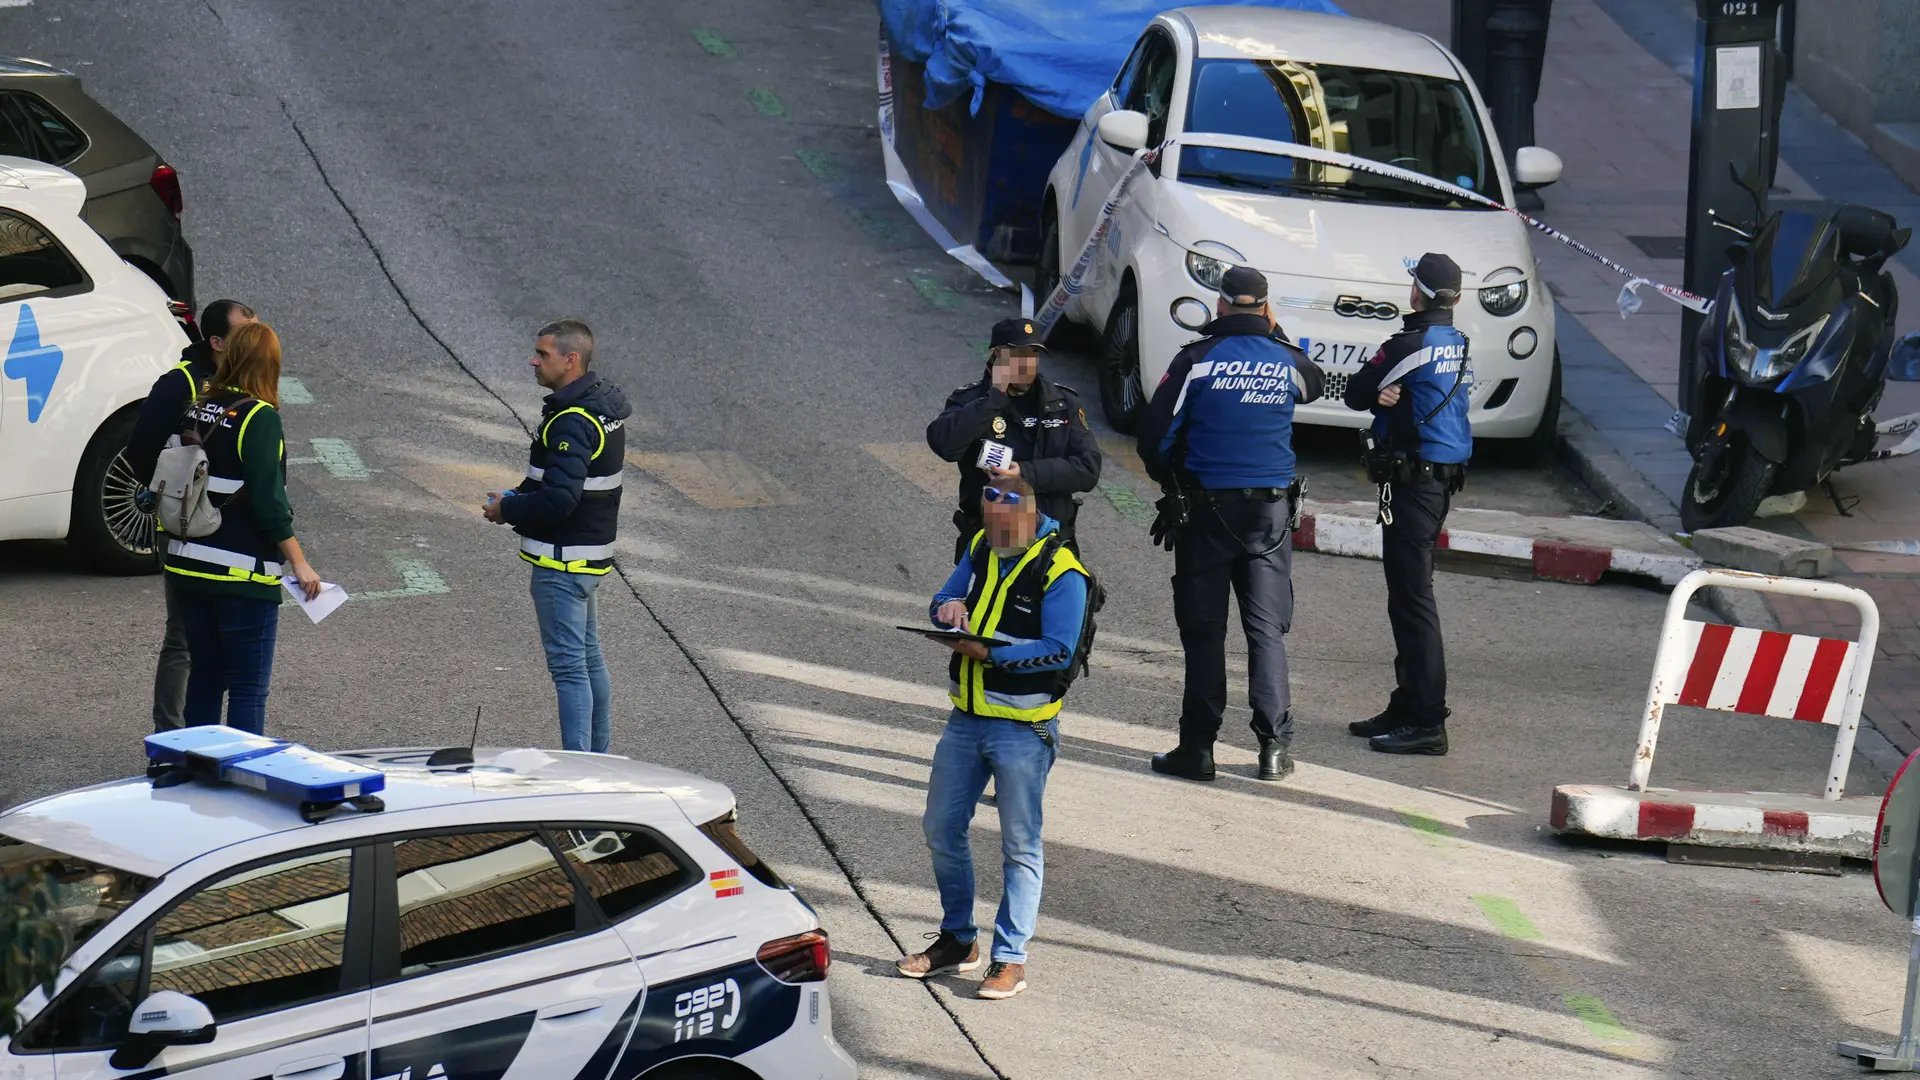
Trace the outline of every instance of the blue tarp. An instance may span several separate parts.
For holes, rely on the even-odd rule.
[[[1166,0],[878,0],[884,26],[907,60],[925,64],[927,107],[938,109],[970,93],[972,110],[977,111],[988,81],[1013,87],[1036,105],[1061,116],[1076,120],[1110,86],[1140,34],[1158,13],[1183,4]],[[1239,0],[1243,5],[1345,14],[1332,0]]]

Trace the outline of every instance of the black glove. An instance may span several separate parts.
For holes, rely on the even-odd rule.
[[[1156,502],[1157,514],[1150,528],[1150,538],[1155,545],[1173,551],[1175,544],[1174,531],[1188,522],[1188,507],[1186,498],[1178,492],[1170,492]]]

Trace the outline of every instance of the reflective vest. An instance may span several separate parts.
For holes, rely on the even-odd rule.
[[[243,502],[244,488],[241,447],[247,427],[261,411],[273,407],[229,387],[197,400],[185,412],[183,423],[206,433],[202,445],[208,459],[208,490],[211,504],[222,511],[221,526],[207,537],[168,540],[166,571],[188,577],[279,586],[283,572],[278,545],[264,536]],[[280,449],[281,466],[284,471],[284,444]]]
[[[1015,640],[1033,640],[1042,636],[1041,608],[1046,589],[1064,573],[1076,572],[1091,580],[1085,568],[1054,534],[1039,539],[1010,564],[996,556],[984,541],[984,533],[976,533],[969,548],[974,570],[966,603],[971,634]],[[1049,720],[1059,714],[1069,679],[1063,671],[1011,672],[955,652],[949,664],[950,699],[957,708],[972,715],[1035,722]]]
[[[597,441],[574,513],[558,523],[519,526],[521,558],[534,565],[575,573],[602,575],[612,570],[624,465],[623,420],[599,415],[574,405],[545,416],[530,449],[525,478],[515,491],[524,494],[541,489],[550,455],[548,439],[555,422],[571,413],[587,419]]]

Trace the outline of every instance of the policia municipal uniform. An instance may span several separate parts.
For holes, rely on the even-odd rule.
[[[957,388],[927,430],[927,442],[936,455],[959,466],[958,508],[952,517],[958,533],[954,561],[959,562],[969,538],[981,529],[980,498],[989,473],[976,466],[984,441],[991,440],[1008,445],[1024,479],[1035,489],[1040,512],[1058,522],[1064,544],[1078,552],[1074,526],[1078,508],[1075,495],[1097,487],[1103,460],[1075,390],[1039,374],[1029,386],[1009,392],[993,387],[990,367],[978,382]],[[1031,319],[1013,318],[994,324],[989,348],[1045,348]]]
[[[1154,770],[1195,780],[1214,780],[1213,751],[1226,704],[1226,606],[1229,589],[1236,595],[1248,644],[1253,731],[1260,742],[1259,778],[1281,780],[1292,771],[1290,689],[1284,642],[1292,617],[1291,532],[1302,497],[1291,440],[1294,406],[1321,396],[1324,375],[1262,311],[1221,315],[1202,329],[1205,338],[1184,348],[1174,359],[1141,421],[1137,449],[1149,474],[1170,494],[1161,500],[1153,537],[1172,546],[1175,555],[1174,608],[1187,663],[1178,748],[1153,757]],[[1223,277],[1222,298],[1236,308],[1264,308],[1268,283],[1256,270],[1236,266]]]
[[[1448,256],[1428,253],[1413,271],[1419,300],[1402,325],[1363,369],[1349,378],[1343,399],[1349,408],[1374,412],[1367,462],[1370,478],[1379,485],[1379,519],[1382,526],[1382,561],[1388,592],[1388,613],[1394,638],[1396,686],[1385,710],[1373,718],[1348,725],[1352,734],[1369,737],[1372,749],[1390,753],[1444,755],[1447,751],[1446,677],[1442,635],[1432,584],[1433,556],[1453,494],[1462,489],[1472,446],[1468,415],[1472,378],[1467,339],[1453,326],[1453,309],[1461,288],[1461,270]],[[1377,404],[1382,387],[1401,386],[1399,401],[1390,408]]]

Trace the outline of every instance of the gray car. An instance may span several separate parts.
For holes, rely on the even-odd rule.
[[[0,155],[22,156],[62,166],[84,180],[88,195],[82,216],[120,256],[155,280],[173,298],[194,309],[192,254],[181,229],[182,197],[178,173],[139,135],[85,93],[77,76],[37,60],[0,58]]]

